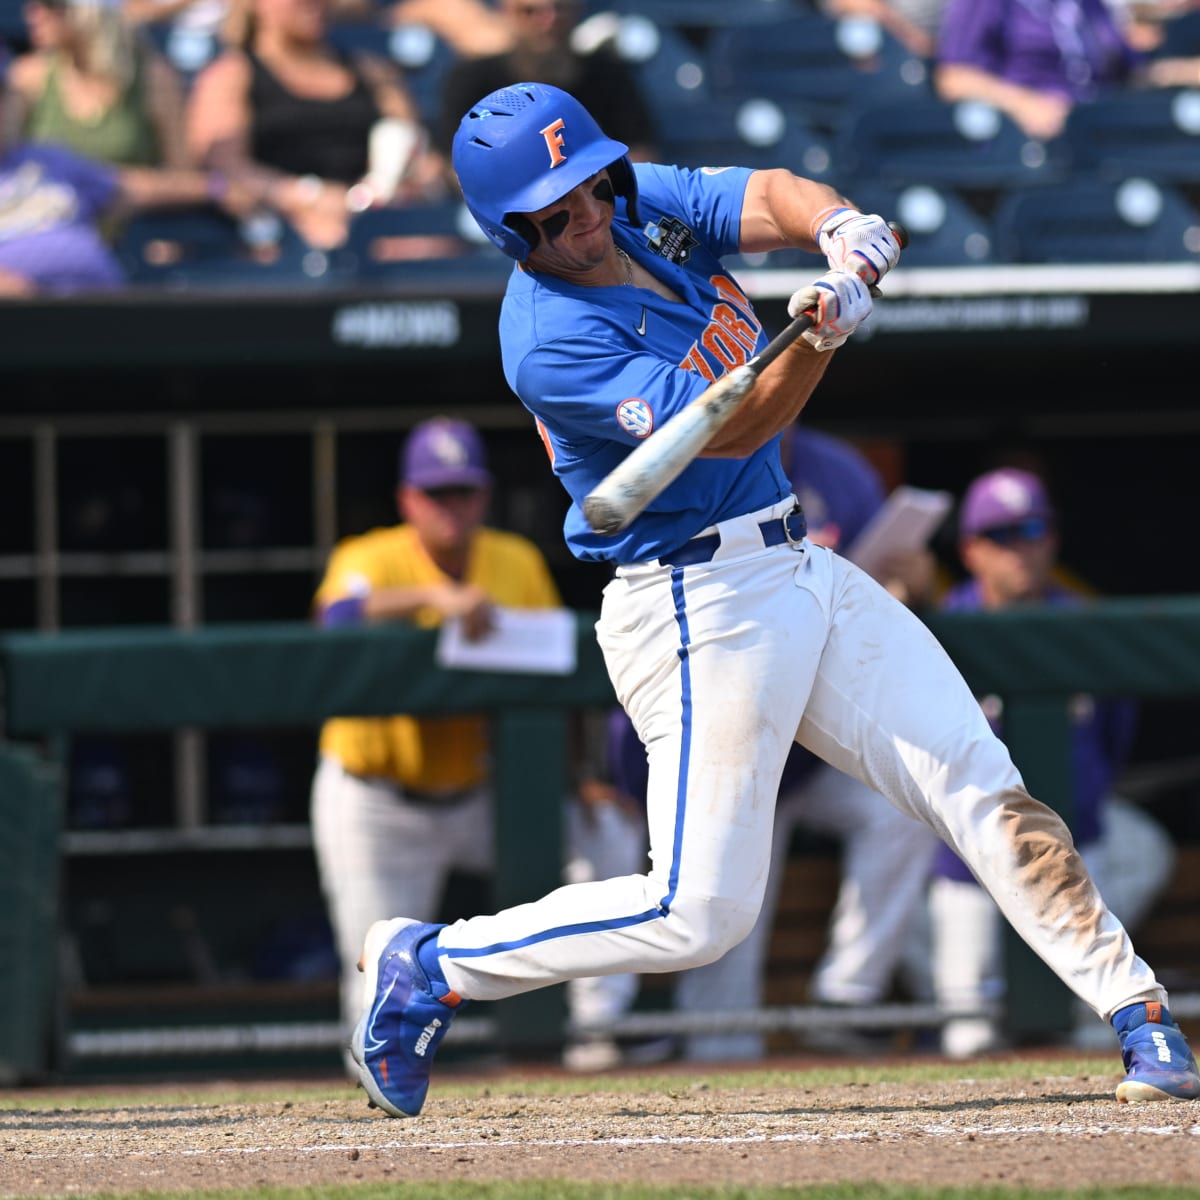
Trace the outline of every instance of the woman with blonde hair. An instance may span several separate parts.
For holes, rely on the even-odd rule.
[[[312,245],[328,249],[344,241],[350,215],[370,206],[445,194],[438,158],[427,149],[428,139],[398,69],[390,62],[368,54],[342,55],[327,38],[328,0],[232,0],[225,30],[226,50],[198,76],[188,102],[187,127],[190,150],[202,164],[260,187],[265,198]]]
[[[182,82],[172,66],[131,28],[115,0],[40,0],[27,6],[26,20],[33,29],[43,9],[62,18],[53,22],[54,36],[15,60],[8,71],[9,101],[16,111],[12,119],[25,140],[62,145],[88,157],[120,166],[186,166],[189,162],[184,136]]]

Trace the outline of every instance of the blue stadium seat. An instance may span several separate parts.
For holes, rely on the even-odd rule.
[[[875,178],[890,184],[938,183],[962,189],[1004,189],[1053,182],[1064,177],[1066,156],[1060,139],[1047,144],[1027,136],[1011,119],[992,107],[974,102],[947,104],[931,96],[900,103],[874,103],[857,108],[839,129],[834,139],[834,156],[841,170],[860,178]]]
[[[445,42],[424,25],[411,24],[389,29],[373,22],[337,22],[329,28],[329,38],[333,45],[346,54],[366,53],[398,65],[426,126],[436,129],[440,116],[440,97],[443,75],[454,60],[454,54]]]
[[[143,27],[146,36],[150,42],[176,69],[183,81],[185,88],[190,88],[196,76],[219,55],[222,48],[219,38],[214,34],[198,29],[185,28],[170,22],[160,22]]]
[[[650,109],[660,130],[669,128],[678,112],[711,101],[712,95],[705,54],[674,29],[656,23],[639,13],[613,17],[611,44],[616,54],[625,62],[638,84],[643,98]]]
[[[831,175],[832,159],[827,141],[802,112],[759,97],[744,100],[736,104],[726,101],[707,101],[676,112],[670,125],[659,131],[663,159],[678,165],[692,167],[736,165],[757,168],[785,167],[810,178],[825,179]]]
[[[1120,182],[1085,178],[1049,187],[1009,193],[992,214],[998,252],[1002,260],[1021,263],[1131,263],[1200,261],[1200,215],[1181,193],[1171,187],[1135,177]]]
[[[708,30],[732,25],[757,24],[771,24],[795,12],[793,0],[739,0],[738,4],[726,0],[593,0],[591,8],[642,15],[661,26],[678,30],[683,29]]]
[[[714,90],[721,95],[766,95],[782,102],[804,102],[813,118],[832,128],[840,123],[851,105],[869,100],[897,105],[927,94],[929,85],[927,63],[912,54],[873,20],[858,18],[833,19],[815,12],[793,14],[770,24],[733,26],[715,31],[708,44],[709,62]]]
[[[1193,10],[1177,17],[1162,22],[1163,40],[1156,52],[1156,57],[1188,57],[1200,55],[1200,9]]]
[[[1200,89],[1149,89],[1124,91],[1119,95],[1076,106],[1070,113],[1063,136],[1073,165],[1084,171],[1118,179],[1133,175],[1146,175],[1165,181],[1200,184]]]
[[[151,210],[132,217],[119,234],[116,249],[131,284],[155,285],[177,290],[238,288],[319,287],[332,282],[332,255],[311,249],[283,220],[269,213],[238,223],[211,206],[176,210]]]
[[[24,48],[27,42],[27,32],[22,11],[24,0],[0,0],[0,71],[2,71],[5,63],[5,45],[14,50]]]
[[[345,246],[338,252],[337,265],[341,277],[375,282],[454,277],[459,281],[476,278],[494,283],[506,279],[513,262],[487,239],[461,201],[450,201],[442,203],[416,204],[368,210],[353,217]]]
[[[911,240],[902,257],[902,265],[907,268],[983,265],[995,262],[995,248],[990,219],[978,213],[953,189],[926,184],[891,187],[869,180],[862,181],[842,180],[842,190],[864,211],[879,214],[904,226]]]

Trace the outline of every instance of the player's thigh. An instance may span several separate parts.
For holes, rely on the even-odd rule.
[[[830,555],[830,568],[835,579],[828,638],[796,740],[830,763],[884,795],[906,814],[939,822],[945,817],[948,797],[966,790],[989,795],[1020,784],[1007,752],[989,728],[977,702],[957,668],[926,626],[871,578],[843,559]]]

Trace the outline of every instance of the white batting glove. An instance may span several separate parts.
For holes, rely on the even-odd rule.
[[[842,345],[873,309],[873,301],[868,285],[856,275],[846,271],[831,271],[793,294],[788,303],[788,313],[794,318],[808,311],[813,315],[813,326],[800,335],[819,351],[827,351]]]
[[[887,271],[897,264],[901,250],[899,241],[882,216],[864,214],[852,208],[832,208],[820,213],[813,221],[812,234],[832,270],[851,272],[861,276],[870,285],[876,285]]]

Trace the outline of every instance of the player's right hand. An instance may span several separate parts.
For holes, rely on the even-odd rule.
[[[801,335],[819,351],[827,351],[843,344],[872,311],[873,302],[869,286],[856,275],[845,271],[831,271],[793,294],[789,301],[788,312],[794,318],[805,312],[812,313],[813,325]]]

